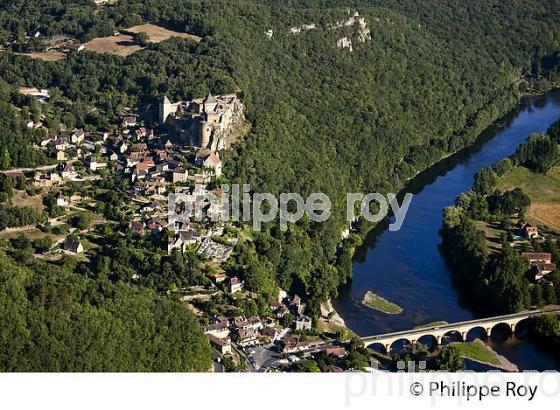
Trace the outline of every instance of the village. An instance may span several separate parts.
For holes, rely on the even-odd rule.
[[[56,135],[47,135],[35,145],[35,149],[46,152],[57,163],[34,170],[18,169],[4,172],[13,181],[23,178],[43,197],[54,197],[58,210],[94,209],[97,205],[93,198],[84,197],[65,188],[69,186],[83,186],[89,182],[102,179],[112,174],[120,175],[128,184],[132,217],[130,228],[139,234],[158,233],[168,227],[167,216],[167,194],[179,191],[197,198],[214,191],[207,188],[211,181],[215,181],[222,176],[222,163],[218,150],[224,149],[227,137],[243,118],[243,108],[234,94],[216,98],[209,94],[206,98],[171,105],[166,97],[160,105],[160,113],[166,132],[157,136],[153,129],[146,128],[137,115],[123,115],[119,129],[114,131],[86,132],[82,129],[64,131]],[[223,235],[223,229],[205,223],[169,228],[175,234],[168,239],[168,254],[175,249],[183,251],[190,245],[200,245],[199,252],[202,256],[222,262],[226,260],[236,242],[235,238],[230,238],[224,243],[213,243],[209,238]],[[27,89],[26,94],[48,99],[48,91]],[[40,128],[43,124],[30,121],[27,126],[31,128]],[[182,109],[196,110],[187,114]],[[208,203],[205,211],[211,211]]]
[[[211,195],[222,195],[217,183],[222,177],[222,162],[219,151],[231,148],[236,130],[244,124],[244,108],[235,94],[217,95],[208,94],[205,98],[171,103],[166,96],[159,102],[158,129],[148,128],[140,116],[131,114],[123,115],[117,129],[110,131],[87,132],[82,129],[63,131],[55,135],[48,134],[34,145],[35,149],[43,152],[53,159],[53,164],[34,169],[14,169],[3,173],[16,185],[24,185],[27,191],[20,193],[21,205],[33,205],[37,210],[46,209],[50,219],[40,228],[32,226],[7,228],[5,238],[21,235],[44,238],[43,231],[49,231],[54,240],[36,252],[36,257],[56,261],[63,255],[72,255],[80,260],[87,260],[95,252],[100,228],[109,223],[106,210],[111,206],[110,192],[102,193],[102,200],[91,194],[93,185],[115,176],[124,181],[128,198],[117,205],[122,215],[126,215],[129,230],[140,237],[164,243],[167,254],[193,252],[208,266],[208,279],[203,285],[179,289],[180,298],[199,318],[216,352],[215,371],[238,369],[265,371],[281,370],[312,354],[313,349],[336,337],[336,331],[345,327],[327,326],[333,333],[318,332],[316,325],[306,311],[306,305],[298,295],[289,295],[280,288],[277,300],[269,305],[265,317],[240,315],[236,305],[255,299],[257,295],[245,289],[243,278],[228,275],[222,267],[232,255],[243,233],[226,221],[217,222],[214,213],[219,212],[207,198]],[[174,222],[169,217],[168,194],[181,193],[187,201],[202,201],[203,216],[195,221]],[[48,90],[25,89],[26,94],[45,100],[49,98]],[[338,360],[345,356],[346,348],[342,346],[326,353]],[[34,129],[41,128],[43,124],[30,121],[27,126]],[[341,367],[333,365],[331,371],[342,371]],[[214,300],[219,304],[217,315]]]

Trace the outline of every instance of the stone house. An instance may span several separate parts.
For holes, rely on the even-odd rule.
[[[64,241],[63,244],[63,249],[68,252],[75,254],[79,254],[84,252],[84,250],[83,246],[79,240],[72,239],[67,237]]]
[[[208,336],[211,344],[215,350],[216,349],[221,355],[227,354],[231,354],[232,350],[232,348],[231,343],[229,338],[225,339],[219,338],[209,334]]]
[[[237,276],[230,278],[229,281],[228,288],[230,293],[233,294],[241,290],[242,290],[243,286],[244,286],[244,282],[239,279]]]
[[[175,183],[180,183],[185,182],[188,178],[188,171],[181,167],[177,167],[179,168],[175,168],[172,172],[172,182]]]

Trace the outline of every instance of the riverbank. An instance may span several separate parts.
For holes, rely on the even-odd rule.
[[[477,338],[476,340],[466,343],[453,343],[457,347],[463,359],[467,359],[474,362],[508,372],[518,372],[519,368],[503,356],[499,354],[489,346]]]
[[[488,138],[487,134],[491,133],[495,129],[501,129],[505,127],[507,122],[537,98],[560,89],[560,84],[555,84],[548,90],[529,90],[525,93],[511,93],[502,97],[504,102],[501,107],[494,101],[478,114],[489,118],[477,126],[475,130],[466,128],[455,133],[459,135],[473,135],[466,138],[467,142],[455,151],[446,153],[424,169],[416,171],[412,176],[396,183],[394,190],[398,192],[397,197],[401,198],[408,192],[417,193],[419,182],[426,175],[439,168],[448,168],[447,164],[464,154],[487,142]],[[392,214],[390,210],[388,216],[378,223],[364,223],[368,226],[364,229],[356,230],[354,225],[357,221],[341,230],[341,239],[339,247],[348,242],[352,244],[349,248],[349,255],[353,260],[368,248],[368,238],[378,230],[384,231],[388,226]]]
[[[328,333],[332,334],[336,334],[341,332],[345,334],[345,338],[350,335],[353,335],[353,333],[346,325],[344,320],[333,307],[331,299],[328,299],[327,301],[321,304],[320,308],[321,316],[319,319],[319,325],[322,331]]]
[[[420,190],[421,181],[435,171],[449,168],[448,164],[452,163],[462,156],[467,154],[488,142],[490,134],[507,126],[507,123],[529,105],[534,103],[536,99],[543,98],[548,94],[560,89],[560,84],[555,84],[547,91],[535,91],[518,94],[514,93],[502,98],[506,101],[502,107],[498,107],[493,103],[489,104],[480,114],[486,116],[490,115],[489,119],[478,126],[474,132],[468,128],[456,132],[457,135],[471,135],[461,147],[454,151],[446,153],[424,169],[416,171],[412,176],[396,183],[394,188],[400,201],[408,193],[415,193]],[[377,223],[362,221],[367,227],[358,230],[351,224],[349,229],[345,227],[341,232],[341,246],[346,242],[355,244],[349,249],[349,255],[353,260],[367,249],[370,236],[377,232],[386,230],[392,217],[392,213],[390,209],[387,217]]]
[[[466,138],[467,142],[458,149],[453,152],[446,153],[423,170],[419,170],[412,176],[402,181],[397,182],[394,191],[398,192],[397,197],[402,198],[408,191],[415,194],[421,190],[425,179],[432,179],[432,174],[438,175],[451,169],[450,165],[459,159],[482,146],[492,138],[489,134],[506,127],[508,122],[521,112],[525,108],[539,98],[558,89],[557,83],[548,91],[537,91],[523,94],[519,93],[512,93],[502,98],[506,102],[500,107],[494,102],[488,105],[480,114],[489,119],[477,127],[475,133],[471,128],[456,133],[462,135],[473,133],[472,137]],[[375,241],[377,237],[387,229],[392,214],[389,214],[386,218],[376,224],[365,222],[366,226],[357,228],[356,221],[347,228],[342,229],[340,246],[342,247],[348,244],[348,255],[354,262],[363,258],[371,243]],[[344,292],[344,288],[349,286],[345,284],[340,287],[339,292]],[[352,281],[353,272],[349,279]]]
[[[552,231],[544,233],[543,225],[537,226],[528,225],[524,216],[534,203],[546,203],[555,209],[560,198],[560,190],[556,189],[558,182],[552,174],[560,174],[560,169],[552,166],[560,157],[557,146],[560,133],[556,129],[560,126],[560,122],[554,122],[545,134],[527,136],[527,140],[517,148],[515,154],[501,159],[477,174],[473,186],[458,196],[455,205],[444,209],[441,232],[442,240],[441,249],[449,264],[459,292],[472,311],[482,315],[494,315],[506,312],[512,313],[549,304],[556,304],[560,291],[560,277],[557,273],[554,256],[558,254],[558,235]],[[538,266],[523,255],[532,252],[546,252],[550,266],[539,277],[533,272]],[[532,231],[522,231],[525,226]]]
[[[485,132],[474,146],[445,160],[416,178],[406,188],[414,197],[404,224],[398,232],[391,232],[381,223],[369,234],[364,244],[357,251],[353,261],[353,277],[347,286],[341,288],[334,306],[350,328],[360,335],[379,334],[409,329],[428,323],[445,320],[449,323],[474,319],[474,315],[462,302],[451,280],[451,273],[438,248],[441,242],[440,231],[442,210],[453,203],[457,195],[471,187],[474,175],[482,169],[513,153],[529,134],[544,132],[560,115],[560,92],[554,91],[544,96],[526,100],[518,109]],[[535,368],[548,368],[541,363],[550,363],[549,354],[533,347],[529,341],[524,340],[519,344],[505,346],[503,342],[497,340],[499,353],[518,364],[523,363],[524,370],[532,368],[527,353],[534,358]],[[360,301],[365,292],[371,289],[405,309],[401,315],[395,316],[376,312],[362,305]]]

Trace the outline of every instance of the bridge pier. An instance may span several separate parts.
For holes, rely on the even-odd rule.
[[[515,334],[516,324],[512,324],[514,323],[510,324],[510,326],[512,334]]]
[[[491,336],[492,330],[491,326],[490,328],[485,328],[486,334],[489,339]]]
[[[467,332],[460,332],[460,335],[463,342],[465,342],[467,337]]]

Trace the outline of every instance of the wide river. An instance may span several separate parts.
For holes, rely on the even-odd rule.
[[[462,305],[458,294],[451,283],[451,273],[438,248],[441,241],[438,231],[441,227],[442,210],[453,203],[457,196],[471,187],[474,175],[482,168],[508,156],[532,133],[543,132],[555,121],[560,118],[560,90],[549,92],[546,96],[525,99],[516,110],[500,120],[482,134],[475,145],[444,160],[418,176],[408,184],[404,192],[412,192],[414,196],[402,227],[399,232],[389,232],[386,223],[379,224],[369,235],[362,248],[357,251],[354,260],[352,282],[340,294],[334,305],[350,329],[360,335],[370,335],[409,329],[419,325],[435,321],[455,322],[474,318],[473,314]],[[525,339],[511,337],[506,340],[494,340],[486,341],[498,352],[522,369],[542,370],[549,369],[560,369],[560,364],[551,352],[544,351]],[[401,306],[405,310],[399,315],[389,315],[369,309],[361,304],[362,296],[369,290]]]

